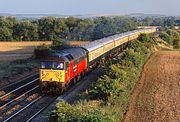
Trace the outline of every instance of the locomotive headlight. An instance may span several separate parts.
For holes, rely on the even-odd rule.
[[[41,68],[45,68],[45,63],[43,62],[41,62]]]

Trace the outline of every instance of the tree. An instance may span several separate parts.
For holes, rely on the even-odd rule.
[[[11,40],[12,38],[12,30],[6,27],[0,27],[0,40],[7,41]]]
[[[68,28],[68,34],[67,39],[70,40],[76,40],[77,38],[76,39],[77,35],[76,33],[78,29],[78,27],[77,29],[79,19],[72,17],[70,17],[66,19],[66,24]]]
[[[16,40],[37,40],[38,38],[38,29],[37,24],[33,23],[32,24],[29,20],[25,20],[25,21],[20,22],[15,25],[13,31],[14,29],[13,35]]]
[[[144,18],[143,22],[144,21],[143,25],[146,26],[150,26],[150,25],[152,22],[152,18],[151,17],[148,17]]]
[[[66,39],[68,35],[68,26],[66,24],[66,20],[64,19],[57,19],[55,20],[54,31],[58,39],[59,38]]]
[[[163,19],[161,18],[156,18],[152,20],[154,21],[150,24],[153,26],[163,26]]]
[[[53,17],[44,17],[46,18],[42,18],[38,20],[38,27],[39,39],[42,40],[53,40],[55,37],[56,39],[54,31],[55,22],[55,18]]]
[[[12,36],[13,30],[13,26],[17,23],[17,19],[13,17],[0,17],[0,40],[8,40],[8,41],[13,39]]]
[[[108,17],[102,17],[98,18],[94,20],[95,26],[93,38],[96,39],[98,39],[109,36],[120,33],[135,29],[137,25],[136,24],[135,22],[128,18],[122,17],[116,17],[112,18]]]
[[[116,26],[113,21],[114,20],[108,17],[100,17],[94,20],[95,26],[95,28],[93,36],[94,39],[99,39],[105,37],[110,36],[116,33]]]
[[[164,22],[164,27],[169,27],[173,29],[175,25],[174,18],[175,17],[169,17],[165,19]]]
[[[92,37],[94,28],[94,24],[92,20],[88,19],[83,19],[85,20],[80,20],[78,21],[78,25],[75,31],[77,36],[77,38],[76,36],[77,40],[92,40]]]

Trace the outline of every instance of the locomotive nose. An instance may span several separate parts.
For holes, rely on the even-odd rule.
[[[43,70],[41,71],[40,72],[40,81],[55,82],[65,82],[65,71],[61,70]]]

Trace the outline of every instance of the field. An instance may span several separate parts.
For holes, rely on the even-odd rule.
[[[83,45],[89,43],[89,41],[71,41],[69,44],[69,45],[74,46]]]
[[[159,51],[152,55],[150,59],[146,64],[144,67],[144,70],[137,86],[132,96],[129,108],[124,122],[150,122],[154,121],[155,122],[179,122],[180,118],[180,106],[179,102],[180,98],[179,94],[180,92],[180,76],[179,78],[180,70],[180,52],[178,51]]]
[[[10,61],[18,59],[22,59],[27,58],[32,56],[33,52],[35,47],[42,44],[50,45],[53,42],[49,41],[26,41],[22,42],[0,42],[0,61],[2,62],[6,61]]]
[[[22,42],[0,42],[0,50],[2,54],[2,52],[5,53],[32,53],[34,48],[35,47],[42,44],[50,45],[52,42],[50,41],[24,41]]]
[[[0,62],[17,60],[18,59],[24,59],[32,56],[33,52],[35,47],[42,44],[51,45],[52,43],[52,41],[25,41],[23,42],[0,42]],[[90,42],[86,41],[72,41],[68,44],[72,46],[82,45]]]

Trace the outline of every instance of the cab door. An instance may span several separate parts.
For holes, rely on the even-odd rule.
[[[65,70],[66,82],[69,82],[70,80],[70,67],[69,62],[64,63],[66,64],[65,67],[66,67]]]
[[[74,72],[73,68],[74,66],[74,62],[72,60],[69,64],[69,69],[70,77],[70,81],[73,77],[74,79]]]

